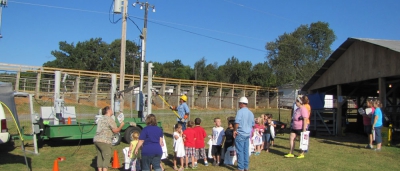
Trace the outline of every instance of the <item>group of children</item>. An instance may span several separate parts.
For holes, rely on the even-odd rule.
[[[200,158],[204,160],[204,165],[208,166],[207,156],[205,149],[205,142],[204,140],[207,136],[206,132],[203,127],[200,126],[201,122],[201,118],[196,118],[194,122],[189,120],[187,123],[187,129],[184,131],[182,131],[182,125],[178,123],[175,126],[175,130],[173,134],[174,142],[174,154],[175,156],[173,160],[174,166],[174,170],[181,170],[189,168],[189,159],[191,162],[191,168],[196,170],[197,166],[197,162]],[[215,125],[212,129],[212,134],[213,135],[209,136],[212,145],[211,148],[211,153],[213,160],[213,165],[216,166],[220,165],[221,155],[226,152],[226,148],[234,145],[233,130],[234,118],[230,117],[228,128],[224,131],[223,127],[221,125],[221,118],[214,118],[214,123]],[[179,169],[177,166],[177,160],[180,159],[181,166]]]
[[[264,151],[269,152],[270,147],[273,146],[274,142],[275,132],[275,128],[276,126],[272,120],[272,114],[263,114],[259,117],[255,119],[255,124],[253,128],[251,138],[250,149],[255,149],[250,151],[254,153],[254,155],[259,155],[263,149]]]
[[[186,130],[182,130],[182,125],[178,122],[174,127],[173,139],[174,159],[173,157],[174,170],[182,171],[189,168],[189,160],[191,163],[191,169],[197,169],[197,160],[203,159],[205,166],[209,166],[205,149],[205,139],[207,136],[205,129],[201,126],[201,118],[197,118],[193,121],[187,121]],[[235,121],[235,117],[227,117],[228,127],[225,131],[221,124],[221,119],[217,117],[213,119],[215,125],[212,129],[212,135],[209,136],[211,148],[210,152],[213,159],[213,166],[218,166],[224,162],[223,157],[226,154],[229,147],[234,147],[234,138],[233,133]],[[270,146],[273,146],[274,135],[274,129],[275,125],[272,120],[272,114],[262,114],[261,116],[255,119],[255,124],[252,131],[252,135],[250,141],[250,149],[254,149],[251,152],[258,156],[262,150],[269,151]],[[130,144],[130,153],[134,149],[137,143],[139,135],[135,132],[132,136],[133,140]],[[131,165],[133,169],[137,162],[136,158],[138,157],[131,153],[130,156],[132,164]],[[177,161],[180,160],[180,166],[178,169]]]

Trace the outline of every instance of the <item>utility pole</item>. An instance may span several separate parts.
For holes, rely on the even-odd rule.
[[[125,76],[125,68],[126,50],[126,26],[127,12],[128,0],[123,0],[123,5],[122,24],[122,30],[121,43],[120,66],[120,78],[119,89],[120,91],[124,90]],[[123,94],[119,97],[120,99],[120,111],[113,111],[116,112],[123,112],[124,107],[124,103]]]
[[[1,30],[2,22],[2,13],[3,5],[4,7],[7,6],[7,0],[0,0],[0,38],[2,38]]]
[[[155,6],[153,5],[151,5],[147,2],[141,2],[137,1],[133,4],[132,4],[135,8],[136,4],[140,5],[140,9],[143,9],[143,7],[145,11],[144,20],[144,26],[142,31],[142,35],[140,37],[142,41],[141,51],[140,70],[140,80],[139,95],[140,101],[138,113],[138,118],[142,118],[142,120],[144,120],[147,114],[147,113],[144,112],[145,103],[144,105],[143,85],[144,83],[144,72],[145,58],[146,50],[147,30],[147,23],[148,11],[149,7],[153,9],[153,12],[155,12]],[[148,95],[147,98],[148,102],[151,102],[151,92],[148,92],[147,95]]]

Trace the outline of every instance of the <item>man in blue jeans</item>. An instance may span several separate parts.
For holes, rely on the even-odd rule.
[[[249,167],[249,140],[252,128],[255,124],[254,119],[254,114],[247,108],[248,100],[246,97],[241,97],[239,100],[239,104],[240,110],[237,112],[235,120],[234,131],[235,144],[236,148],[238,163],[238,170],[243,171],[247,171]]]

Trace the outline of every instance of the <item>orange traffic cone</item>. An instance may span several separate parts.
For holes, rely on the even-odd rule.
[[[59,171],[58,162],[57,158],[55,161],[54,159],[53,170],[54,171]]]
[[[68,119],[67,124],[70,125],[71,125],[71,118],[69,116]]]
[[[119,161],[118,153],[117,150],[114,150],[113,162],[112,163],[112,168],[117,169],[121,167]]]

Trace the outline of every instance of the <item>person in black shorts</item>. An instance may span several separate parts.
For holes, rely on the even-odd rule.
[[[232,121],[228,121],[228,127],[225,131],[224,143],[223,148],[224,149],[222,155],[223,156],[224,156],[226,152],[229,147],[234,146],[234,142],[233,131],[234,120],[230,120]],[[224,162],[222,161],[221,161],[222,163]]]

